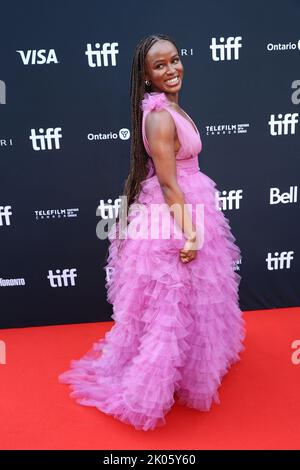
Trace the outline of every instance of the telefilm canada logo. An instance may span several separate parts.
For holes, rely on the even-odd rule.
[[[35,215],[35,220],[46,220],[73,218],[78,218],[79,208],[62,208],[60,209],[44,209],[36,210],[34,211]]]
[[[206,131],[206,135],[212,135],[216,136],[223,135],[248,134],[248,129],[250,125],[249,123],[219,123],[221,124],[216,124],[206,125],[205,127]]]

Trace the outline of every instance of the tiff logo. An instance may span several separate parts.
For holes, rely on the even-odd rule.
[[[270,127],[270,134],[274,136],[283,134],[286,135],[291,134],[295,134],[295,126],[298,122],[299,113],[287,113],[284,115],[280,113],[279,115],[278,113],[277,119],[276,119],[274,114],[271,114],[270,119],[268,123]]]
[[[4,81],[0,80],[0,104],[6,104],[6,85]]]
[[[121,198],[116,198],[118,199],[115,199],[113,205],[112,203],[112,199],[108,199],[106,204],[102,198],[97,208],[96,215],[98,215],[103,219],[113,219],[118,217],[119,210],[121,206]]]
[[[55,149],[60,149],[60,139],[62,138],[62,134],[59,132],[63,129],[60,127],[55,128],[48,128],[45,130],[42,128],[39,129],[39,134],[37,134],[35,129],[31,129],[31,134],[29,138],[32,142],[32,146],[35,151],[46,150],[53,150],[53,143]]]
[[[294,251],[284,251],[280,253],[276,251],[272,257],[272,253],[268,253],[268,255],[266,259],[267,265],[267,269],[270,270],[286,269],[290,269],[291,265],[291,260],[295,259],[293,258]]]
[[[212,54],[212,60],[217,61],[232,60],[232,51],[233,53],[233,59],[238,61],[239,57],[239,50],[242,46],[240,42],[242,38],[243,37],[239,36],[235,37],[228,37],[225,44],[225,38],[220,36],[219,41],[218,45],[215,37],[213,37],[210,47]]]
[[[56,269],[56,274],[53,273],[53,270],[49,270],[48,273],[49,273],[47,277],[48,278],[50,282],[50,286],[54,288],[59,287],[64,287],[75,286],[75,279],[77,276],[76,270],[77,269],[74,268],[70,269],[64,269],[61,271],[60,269]]]
[[[118,198],[113,201],[112,199],[108,199],[106,204],[102,198],[96,210],[96,216],[100,216],[101,220],[96,227],[96,233],[98,238],[102,240],[107,238],[110,231],[114,224],[116,219],[119,215],[120,207],[121,209],[122,199]]]
[[[11,206],[0,206],[0,226],[6,225],[10,225],[10,217],[12,214],[11,210]]]
[[[116,66],[116,55],[120,52],[116,49],[118,45],[117,41],[112,43],[103,43],[101,49],[100,43],[95,43],[93,50],[91,43],[87,44],[87,49],[85,53],[88,59],[88,65],[91,67],[99,67],[103,66],[106,67],[110,65]],[[108,62],[110,57],[111,63]]]
[[[55,209],[39,210],[35,210],[35,215],[36,220],[44,219],[48,219],[52,218],[53,219],[58,218],[56,219],[65,218],[75,218],[78,216],[79,208],[69,208],[65,209]]]
[[[243,198],[242,194],[244,190],[238,189],[240,190],[231,190],[228,192],[225,190],[221,192],[216,192],[216,205],[219,210],[226,210],[239,209],[240,207],[240,203],[239,201]],[[222,196],[219,195],[222,194]]]
[[[0,340],[0,365],[5,365],[6,363],[6,343],[2,340]]]
[[[19,50],[15,51],[18,52],[24,65],[37,65],[54,63],[58,63],[57,57],[54,49],[50,49],[48,52],[44,49],[39,49],[41,50],[27,50],[26,53],[22,50]]]
[[[289,191],[290,192],[284,192],[280,195],[280,189],[275,187],[270,188],[270,205],[273,205],[281,203],[283,204],[292,203],[296,203],[297,201],[297,196],[298,186],[290,186]]]

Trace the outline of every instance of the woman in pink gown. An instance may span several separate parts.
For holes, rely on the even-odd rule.
[[[125,187],[129,209],[137,203],[147,210],[156,204],[171,208],[170,202],[185,202],[190,208],[186,226],[169,210],[163,211],[164,217],[177,222],[167,238],[162,235],[162,219],[129,212],[127,228],[135,228],[139,219],[150,234],[155,224],[159,231],[159,236],[153,237],[137,236],[134,230],[127,232],[127,237],[121,240],[116,235],[121,232],[118,220],[111,232],[106,269],[113,273],[106,284],[108,301],[113,305],[114,326],[81,359],[72,361],[70,369],[59,376],[60,382],[71,384],[71,397],[82,405],[91,406],[139,429],[146,431],[165,424],[165,416],[175,401],[201,411],[208,411],[214,402],[219,403],[218,390],[223,376],[239,358],[246,330],[238,302],[238,290],[240,279],[234,268],[240,257],[240,251],[231,232],[228,220],[216,205],[216,183],[199,170],[198,156],[202,148],[200,134],[194,122],[178,105],[178,93],[183,79],[183,68],[175,42],[165,34],[146,37],[137,45],[132,66],[131,88],[132,106],[132,135],[131,168]],[[197,204],[204,208],[201,224],[197,223],[196,210]],[[177,187],[175,191],[164,191],[173,184]]]

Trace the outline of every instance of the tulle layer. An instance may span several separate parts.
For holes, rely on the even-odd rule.
[[[113,306],[114,326],[104,337],[94,344],[92,350],[80,359],[72,361],[70,370],[60,375],[59,382],[70,383],[72,390],[71,396],[83,405],[95,407],[134,427],[145,431],[165,424],[165,416],[176,400],[181,404],[203,411],[209,411],[213,402],[219,403],[218,389],[222,378],[232,364],[239,360],[239,354],[244,348],[242,344],[245,334],[245,325],[238,303],[238,290],[240,276],[233,267],[240,257],[240,251],[230,230],[229,221],[216,206],[214,181],[201,172],[187,173],[179,169],[178,178],[187,202],[192,205],[192,215],[195,219],[195,204],[204,203],[204,243],[195,260],[186,264],[180,261],[178,250],[183,246],[183,240],[174,239],[127,239],[121,242],[121,249],[117,239],[111,239],[107,264],[112,276],[106,283],[107,299]],[[155,202],[164,202],[157,178],[153,177],[145,181],[138,202],[146,206]]]

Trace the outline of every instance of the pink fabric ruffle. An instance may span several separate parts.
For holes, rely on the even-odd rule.
[[[148,93],[145,93],[141,104],[141,108],[143,111],[163,109],[169,102],[165,94],[164,93],[156,92],[152,92]]]
[[[179,260],[178,251],[182,245],[181,240],[127,240],[119,254],[117,240],[111,240],[107,267],[113,272],[113,276],[106,284],[108,300],[113,306],[113,317],[115,323],[110,331],[94,345],[91,351],[82,358],[71,363],[71,370],[60,376],[60,381],[71,384],[72,390],[71,396],[83,405],[93,406],[138,429],[146,431],[165,424],[165,415],[176,401],[189,407],[202,411],[208,411],[214,402],[219,403],[218,389],[222,378],[232,364],[239,360],[245,333],[244,322],[239,308],[237,295],[240,276],[233,268],[240,256],[240,251],[230,230],[228,219],[215,206],[215,182],[199,171],[191,175],[178,176],[187,201],[193,204],[202,200],[205,205],[205,242],[196,259],[185,265]],[[162,202],[161,192],[154,179],[144,184],[144,189],[138,201],[146,205],[154,201]]]
[[[172,235],[169,239],[137,239],[129,238],[121,242],[111,236],[118,231],[118,225],[112,228],[110,235],[109,254],[106,267],[112,275],[106,282],[107,299],[113,306],[114,325],[106,335],[94,344],[91,350],[80,359],[71,361],[71,369],[59,376],[60,382],[71,384],[71,396],[82,405],[92,406],[138,429],[146,431],[165,424],[165,416],[176,401],[189,407],[202,411],[208,411],[214,403],[219,403],[218,389],[223,376],[240,357],[240,352],[244,350],[245,324],[239,307],[238,290],[241,277],[235,269],[241,255],[230,228],[229,221],[216,206],[216,183],[199,170],[197,153],[201,150],[201,141],[189,124],[173,110],[173,115],[181,141],[181,150],[177,160],[177,180],[187,203],[191,205],[191,213],[194,224],[197,204],[204,204],[204,243],[195,260],[184,265],[179,258],[179,251],[185,242]],[[149,209],[153,203],[165,203],[157,176],[152,175],[142,182],[142,190],[136,201]],[[141,108],[145,111],[165,108],[168,103],[165,93],[145,93]],[[150,235],[153,221],[145,216],[143,222]],[[136,222],[132,213],[129,217],[129,225]],[[158,219],[155,223],[161,228],[162,220]],[[172,217],[168,210],[166,217]]]

